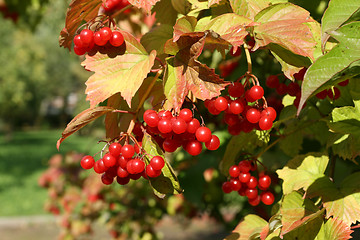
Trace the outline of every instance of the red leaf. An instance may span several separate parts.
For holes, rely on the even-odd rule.
[[[85,110],[74,117],[70,122],[62,133],[62,137],[57,141],[57,149],[59,149],[60,145],[66,138],[86,125],[101,116],[105,114],[114,110],[114,108],[102,106],[100,107],[90,108]]]
[[[131,34],[124,31],[121,31],[124,37],[126,45],[126,50],[125,54],[120,54],[115,56],[109,57],[109,55],[98,52],[94,56],[87,55],[85,61],[81,64],[88,70],[93,71],[96,73],[90,77],[86,83],[87,87],[86,89],[87,99],[92,107],[112,96],[112,95],[120,92],[122,97],[125,99],[129,106],[131,106],[131,100],[139,88],[154,64],[154,60],[156,55],[156,51],[152,51],[149,56],[144,48]]]
[[[316,44],[309,26],[305,24],[305,23],[314,21],[310,17],[310,13],[301,7],[288,3],[284,3],[282,4],[276,4],[263,10],[255,16],[255,21],[261,23],[260,25],[254,27],[254,31],[256,43],[253,49],[254,50],[267,45],[270,43],[275,43],[282,46],[296,54],[309,57],[313,59],[313,54]]]
[[[151,11],[151,7],[155,5],[156,3],[157,2],[161,0],[128,0],[130,4],[131,4],[139,8],[143,8],[147,13],[150,13]]]
[[[65,28],[61,31],[59,39],[59,43],[61,47],[67,48],[71,51],[71,44],[78,28],[83,21],[88,22],[94,18],[98,15],[98,11],[101,5],[102,1],[100,0],[89,0],[85,1],[81,0],[73,0],[70,4],[68,10],[67,9]]]

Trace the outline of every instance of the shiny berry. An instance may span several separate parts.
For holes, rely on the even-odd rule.
[[[209,128],[205,127],[199,127],[196,131],[195,135],[197,140],[201,142],[206,142],[210,141],[212,136],[211,131]]]
[[[94,158],[92,157],[93,156],[87,155],[85,156],[81,159],[80,164],[83,169],[90,169],[94,166],[95,162]]]
[[[209,150],[216,150],[218,149],[220,145],[220,141],[218,137],[216,135],[212,135],[210,140],[206,142],[205,143],[205,147]]]

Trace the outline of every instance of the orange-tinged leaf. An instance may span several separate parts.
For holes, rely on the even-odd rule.
[[[233,10],[233,12],[241,16],[243,16],[253,20],[257,13],[258,13],[263,9],[269,6],[270,6],[270,1],[264,0],[230,0],[230,4]]]
[[[126,53],[110,57],[109,55],[98,52],[94,55],[87,55],[85,60],[82,64],[86,69],[95,72],[86,82],[87,88],[86,87],[87,100],[90,100],[90,106],[94,106],[110,97],[114,94],[121,93],[121,96],[125,99],[129,106],[131,106],[131,100],[139,88],[154,64],[154,60],[156,56],[156,51],[152,51],[149,56],[144,48],[131,34],[124,31],[121,31],[124,37],[126,45]]]
[[[208,3],[208,5],[209,7],[215,4],[218,4],[222,1],[220,0],[209,0]]]
[[[194,32],[197,23],[197,19],[195,17],[191,16],[186,16],[177,20],[176,24],[174,25],[173,38],[173,42],[177,42],[181,35],[182,35],[186,33]]]
[[[153,6],[159,1],[161,0],[128,0],[130,4],[131,4],[139,8],[143,8],[147,13],[150,13],[151,11],[152,6]]]
[[[350,226],[343,221],[342,221],[338,218],[329,218],[325,224],[323,224],[317,236],[314,240],[330,239],[343,240],[347,240],[352,238],[351,233],[353,232],[350,228]]]
[[[67,48],[71,51],[71,45],[76,32],[79,27],[83,22],[87,22],[91,20],[97,16],[100,7],[102,3],[102,0],[89,0],[85,1],[81,0],[73,0],[70,4],[68,10],[67,9],[65,28],[61,31],[59,39],[59,43],[61,47]]]
[[[105,106],[99,106],[101,107],[90,108],[85,110],[74,117],[70,122],[62,133],[62,137],[57,141],[57,148],[59,149],[60,145],[66,138],[86,125],[101,116],[114,110],[116,110],[114,108]]]
[[[267,45],[270,43],[275,43],[280,45],[296,54],[308,57],[313,59],[313,55],[315,48],[316,42],[313,37],[310,27],[304,23],[313,21],[310,17],[310,13],[301,7],[288,3],[282,3],[273,5],[263,10],[256,15],[255,19],[260,25],[254,27],[254,32],[256,44],[253,49],[254,50]]]
[[[248,214],[250,215],[246,215],[244,219],[239,223],[229,236],[223,239],[226,240],[247,240],[252,238],[250,237],[256,234],[260,234],[263,228],[268,224],[265,220],[258,216],[253,214]]]

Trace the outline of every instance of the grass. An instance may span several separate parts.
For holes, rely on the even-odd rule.
[[[38,178],[48,166],[47,162],[50,157],[58,152],[56,148],[56,141],[61,135],[61,130],[47,130],[45,131],[36,131],[14,132],[11,140],[7,140],[4,135],[0,135],[0,201],[1,205],[0,212],[0,216],[17,216],[47,214],[43,209],[44,202],[47,198],[47,190],[38,186]],[[64,154],[69,151],[73,150],[86,153],[91,149],[91,153],[98,151],[101,147],[96,144],[98,138],[88,137],[82,137],[75,135],[65,140],[61,146],[60,153]]]

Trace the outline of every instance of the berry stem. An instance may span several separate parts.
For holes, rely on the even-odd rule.
[[[112,18],[116,18],[116,16],[120,15],[120,14],[129,9],[132,7],[134,7],[130,4],[126,6],[120,10],[111,15]]]
[[[251,74],[252,72],[252,63],[250,54],[249,47],[245,42],[244,44],[244,48],[246,56],[246,58],[248,65],[248,73]]]

